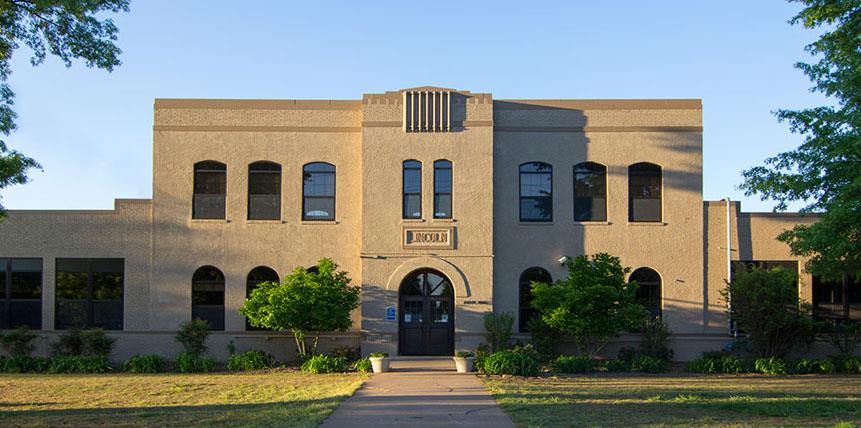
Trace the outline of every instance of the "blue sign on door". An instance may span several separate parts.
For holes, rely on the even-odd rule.
[[[387,307],[386,310],[386,320],[388,321],[392,321],[396,320],[396,308],[394,307]]]

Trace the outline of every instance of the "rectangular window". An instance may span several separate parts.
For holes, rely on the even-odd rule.
[[[0,329],[10,329],[22,326],[32,329],[41,330],[42,259],[37,258],[10,258],[8,259],[0,259]]]
[[[249,166],[248,203],[248,220],[280,220],[281,216],[280,210],[281,188],[281,166],[277,164],[269,162],[255,162]]]
[[[124,259],[85,259],[57,258],[56,263],[56,317],[55,324],[57,329],[82,328],[102,328],[108,330],[122,330],[123,322]]]
[[[452,162],[445,160],[439,160],[434,163],[434,218],[443,219],[448,219],[452,218]]]
[[[194,175],[192,217],[194,219],[226,219],[226,165],[215,161],[203,161],[194,165]]]
[[[574,166],[574,221],[607,221],[606,196],[606,167],[596,163],[590,162],[586,162]]]
[[[403,210],[402,217],[405,219],[418,219],[422,218],[422,171],[420,162],[413,160],[403,161]]]
[[[861,279],[851,275],[834,279],[827,279],[814,275],[812,279],[814,315],[819,318],[861,320]]]
[[[552,166],[548,164],[540,162],[533,162],[524,164],[520,166],[520,221],[527,222],[552,222]]]
[[[662,222],[662,171],[660,166],[648,163],[640,163],[629,166],[629,222]]]
[[[307,164],[303,169],[303,220],[320,221],[335,221],[335,166],[327,163],[318,162]]]

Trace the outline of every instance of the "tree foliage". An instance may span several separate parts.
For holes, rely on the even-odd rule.
[[[803,4],[805,8],[790,20],[790,24],[824,30],[818,39],[806,47],[807,52],[819,59],[814,63],[801,62],[796,65],[813,83],[812,91],[821,93],[834,100],[834,105],[821,106],[798,110],[778,110],[778,120],[787,122],[793,132],[804,136],[804,143],[797,149],[782,153],[766,160],[765,165],[752,168],[743,172],[744,182],[741,186],[747,195],[759,194],[763,200],[771,199],[777,202],[776,210],[785,210],[789,202],[800,201],[806,204],[802,211],[822,213],[819,221],[811,225],[800,225],[779,235],[779,239],[788,243],[794,254],[811,258],[807,266],[808,271],[830,278],[837,278],[843,273],[861,274],[861,134],[858,129],[861,124],[861,0],[790,0]]]
[[[269,282],[262,283],[253,290],[240,311],[252,325],[279,331],[289,330],[294,334],[298,353],[302,357],[308,356],[308,351],[315,352],[320,332],[337,331],[344,331],[352,326],[351,311],[359,306],[360,287],[350,285],[351,281],[346,272],[337,271],[337,265],[330,259],[324,258],[319,261],[316,272],[299,267],[279,283]],[[313,334],[310,350],[305,340],[308,333]]]
[[[723,292],[724,298],[731,299],[730,315],[735,321],[738,328],[746,334],[750,342],[751,350],[757,357],[783,357],[796,346],[812,342],[815,335],[815,325],[811,315],[811,306],[801,301],[798,294],[798,277],[796,272],[788,269],[776,268],[771,270],[757,269],[750,272],[743,271],[736,274]]]
[[[71,66],[73,59],[81,59],[89,67],[95,67],[110,71],[121,64],[119,57],[121,51],[116,45],[118,29],[110,18],[100,19],[96,15],[106,12],[121,12],[128,11],[129,0],[0,0],[0,90],[0,133],[7,136],[15,130],[14,93],[7,81],[12,72],[10,63],[13,52],[23,44],[32,51],[31,64],[35,66],[43,63],[49,53],[57,57],[67,66]],[[28,170],[41,167],[36,161],[15,150],[8,149],[4,141],[0,141],[0,190],[10,185],[26,183]],[[0,218],[4,214],[0,204]]]
[[[583,255],[567,262],[568,272],[567,278],[551,284],[534,283],[532,287],[533,305],[539,312],[543,321],[550,327],[570,336],[574,339],[579,352],[583,355],[594,357],[610,339],[617,336],[620,332],[633,329],[641,325],[647,313],[644,307],[636,303],[636,282],[628,283],[625,278],[630,269],[621,266],[620,259],[605,253],[598,253],[591,257]]]

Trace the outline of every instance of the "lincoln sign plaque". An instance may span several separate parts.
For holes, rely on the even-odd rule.
[[[453,227],[443,227],[435,228],[423,227],[409,228],[403,229],[403,246],[407,249],[453,249]]]

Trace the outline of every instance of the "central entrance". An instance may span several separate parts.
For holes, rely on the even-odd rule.
[[[412,273],[402,281],[399,292],[399,354],[404,355],[453,355],[454,345],[454,296],[452,284],[445,275],[435,270],[422,269]]]

